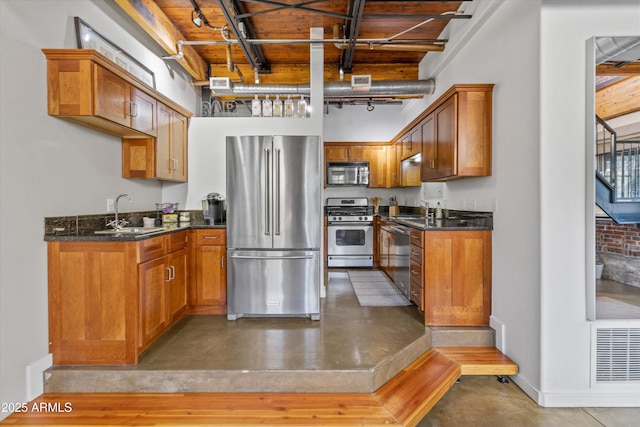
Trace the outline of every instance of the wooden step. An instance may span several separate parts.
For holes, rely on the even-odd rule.
[[[400,372],[373,394],[361,393],[165,393],[152,394],[120,393],[46,393],[26,405],[27,411],[14,413],[0,423],[4,425],[39,425],[60,426],[97,425],[246,426],[260,425],[275,426],[384,426],[392,425],[415,426],[453,385],[461,375],[512,375],[517,373],[517,365],[495,348],[489,347],[442,347],[429,350]]]
[[[431,349],[394,377],[374,393],[384,407],[404,426],[415,426],[443,396],[451,387],[461,375],[461,369],[459,364],[436,350]]]
[[[436,351],[458,363],[461,367],[461,371],[462,375],[514,375],[518,373],[518,366],[510,359],[496,348],[492,347],[438,347]]]

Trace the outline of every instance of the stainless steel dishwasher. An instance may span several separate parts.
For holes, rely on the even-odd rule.
[[[394,228],[395,230],[395,270],[394,283],[406,297],[410,300],[410,228],[408,227],[396,224]]]

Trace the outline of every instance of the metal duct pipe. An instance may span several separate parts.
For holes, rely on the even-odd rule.
[[[370,91],[352,91],[351,82],[324,82],[324,98],[339,97],[362,97],[369,98],[379,96],[421,96],[433,94],[435,90],[435,79],[429,79],[425,80],[413,80],[409,81],[401,80],[377,81],[372,81]],[[239,95],[310,95],[310,88],[309,84],[275,84],[269,85],[233,84],[230,94]]]

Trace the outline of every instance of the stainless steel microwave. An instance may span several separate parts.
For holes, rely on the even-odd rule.
[[[369,186],[369,162],[328,162],[326,169],[326,178],[327,186]]]

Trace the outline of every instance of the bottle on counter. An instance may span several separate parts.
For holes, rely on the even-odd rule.
[[[438,202],[435,209],[435,218],[438,219],[442,219],[443,217],[443,211],[440,202]]]
[[[307,103],[304,97],[301,97],[297,104],[298,110],[297,117],[301,117],[303,118],[307,116]]]
[[[258,100],[258,95],[255,95],[255,97],[252,101],[252,117],[260,117],[261,115],[261,103],[259,99]]]
[[[286,100],[284,102],[284,116],[287,117],[294,117],[294,101],[288,96]]]
[[[279,97],[279,95],[276,95],[276,98],[273,102],[273,117],[282,117],[283,115],[283,104]]]
[[[272,117],[272,101],[270,100],[268,94],[263,101],[262,104],[262,117]]]

